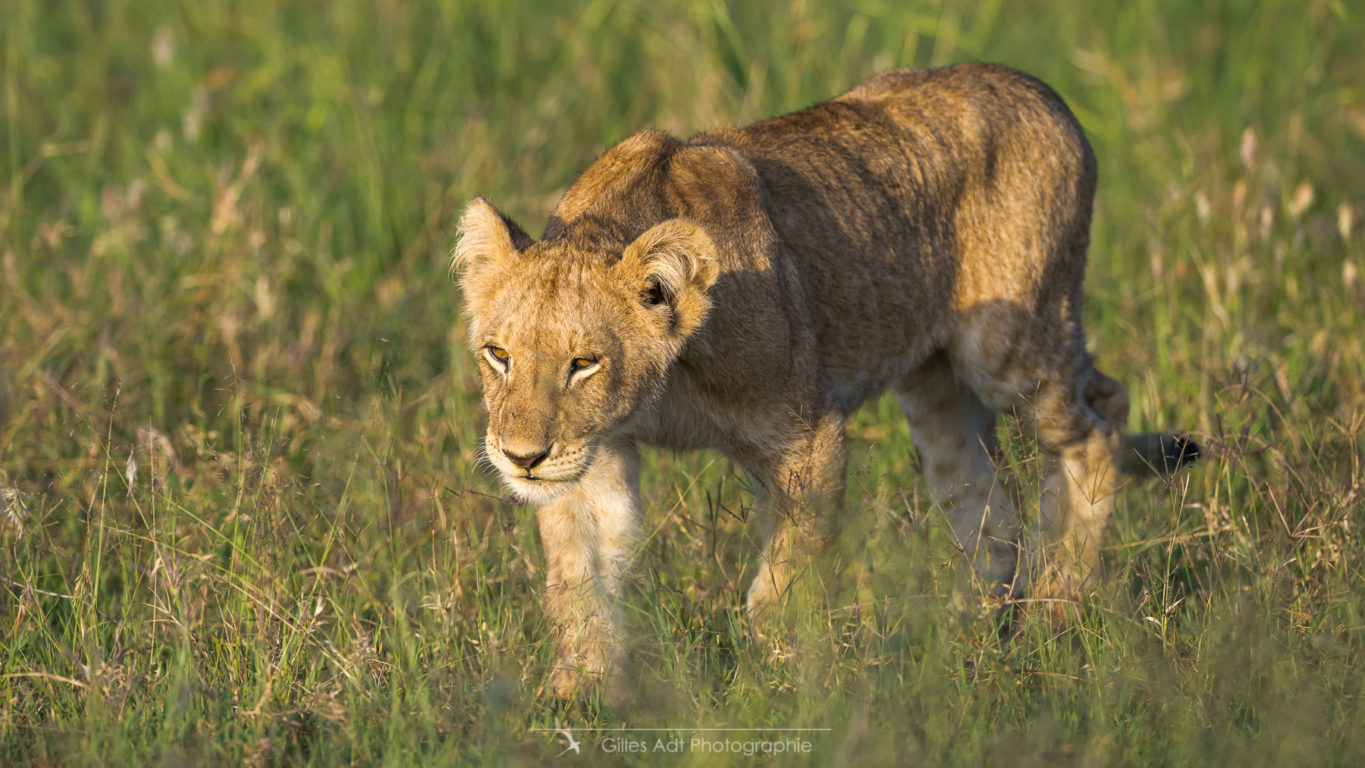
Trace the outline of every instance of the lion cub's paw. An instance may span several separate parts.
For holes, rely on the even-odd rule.
[[[1041,616],[1055,629],[1060,629],[1078,624],[1081,618],[1081,601],[1084,585],[1091,579],[1070,569],[1066,569],[1054,564],[1050,564],[1030,581],[1028,597],[1023,601],[1029,611]]]
[[[624,660],[624,650],[618,643],[607,640],[599,640],[577,650],[561,647],[557,654],[549,680],[550,688],[562,699],[572,699],[583,698],[603,690],[609,700],[613,698],[620,678],[619,672]]]
[[[584,675],[579,670],[568,667],[556,667],[550,675],[549,684],[555,695],[561,699],[573,699],[577,697],[580,691],[584,689]]]
[[[549,684],[554,693],[561,699],[576,699],[596,688],[602,682],[602,674],[601,670],[594,672],[586,668],[564,663],[557,663],[550,675]]]

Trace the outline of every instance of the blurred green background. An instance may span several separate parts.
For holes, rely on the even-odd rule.
[[[553,760],[565,744],[535,727],[819,727],[812,754],[781,759],[816,764],[1357,764],[1365,750],[1362,430],[1365,424],[1361,224],[1365,214],[1365,23],[1347,2],[751,2],[194,2],[6,0],[0,10],[0,764],[499,764]],[[806,604],[798,657],[778,660],[743,642],[736,609],[754,557],[745,484],[721,457],[650,455],[646,469],[647,541],[629,599],[637,699],[561,705],[541,688],[548,662],[534,517],[474,466],[484,418],[447,262],[460,207],[481,193],[537,233],[562,190],[606,147],[647,126],[681,134],[758,119],[826,99],[887,67],[1001,62],[1040,76],[1066,98],[1092,140],[1102,169],[1087,284],[1089,337],[1101,366],[1131,389],[1134,428],[1189,428],[1206,444],[1207,460],[1175,481],[1124,489],[1105,554],[1108,577],[1078,627],[1057,634],[1027,621],[1017,637],[948,621],[943,606],[954,558],[938,513],[921,490],[907,428],[891,400],[869,404],[851,425],[850,487],[836,602]],[[612,756],[622,762],[748,762],[743,756]],[[1028,443],[1004,425],[1020,475],[1037,483]]]

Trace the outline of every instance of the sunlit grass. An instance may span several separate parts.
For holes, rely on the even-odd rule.
[[[812,764],[1356,764],[1365,749],[1362,476],[1365,168],[1365,31],[1355,8],[1332,2],[1114,3],[608,3],[279,4],[12,1],[0,26],[0,674],[0,764],[539,764],[565,747],[536,727],[814,727]],[[737,607],[754,558],[745,479],[717,455],[647,457],[647,537],[629,595],[634,701],[561,705],[543,687],[548,655],[535,520],[476,465],[483,415],[446,262],[460,205],[481,193],[536,230],[565,186],[604,148],[646,126],[684,134],[806,106],[892,65],[933,66],[972,58],[1011,64],[1052,83],[1082,119],[1101,163],[1085,317],[1099,365],[1130,388],[1135,429],[1188,428],[1205,444],[1207,460],[1173,482],[1126,487],[1104,551],[1107,577],[1076,628],[1056,634],[1026,618],[1017,637],[950,619],[944,603],[956,563],[939,515],[920,486],[908,431],[891,400],[870,403],[852,422],[847,521],[824,599],[798,600],[792,612],[798,655],[783,660],[744,640]],[[1037,489],[1033,451],[1004,426],[1024,487]],[[748,762],[693,754],[682,762]]]

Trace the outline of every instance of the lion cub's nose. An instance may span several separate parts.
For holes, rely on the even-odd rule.
[[[548,447],[541,452],[532,454],[519,454],[503,449],[504,456],[515,465],[525,470],[529,470],[541,463],[550,454],[550,448]]]

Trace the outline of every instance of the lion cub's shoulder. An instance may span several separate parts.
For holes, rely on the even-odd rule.
[[[546,230],[546,239],[611,228],[617,234],[595,238],[600,241],[617,240],[621,246],[653,224],[678,215],[692,219],[712,230],[713,237],[723,240],[729,227],[737,227],[760,211],[759,181],[751,163],[729,148],[706,140],[706,134],[685,142],[658,131],[642,131],[613,146],[585,170],[566,192],[552,214]]]
[[[664,170],[670,158],[682,142],[660,131],[646,130],[632,136],[610,148],[581,174],[566,192],[554,211],[547,234],[551,237],[553,229],[566,225],[588,214],[596,208],[607,208],[625,195],[638,191]]]

